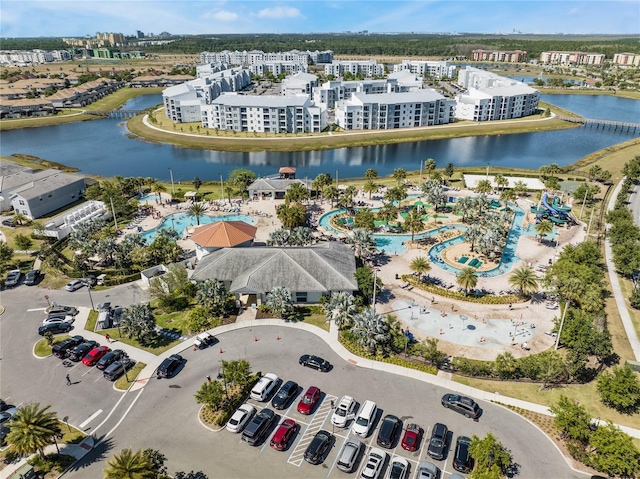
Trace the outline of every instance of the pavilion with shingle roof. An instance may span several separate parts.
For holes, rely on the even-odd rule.
[[[245,222],[241,221],[219,221],[209,224],[200,226],[196,228],[191,236],[196,245],[196,255],[199,260],[206,255],[221,248],[247,247],[252,245],[257,229],[256,227]]]

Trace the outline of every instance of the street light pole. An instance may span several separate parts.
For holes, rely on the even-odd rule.
[[[221,198],[224,202],[224,188],[223,177],[222,173],[220,173],[221,191]]]
[[[420,163],[420,172],[419,177],[418,186],[420,189],[421,192],[422,176],[422,172],[424,159],[423,161],[421,158]]]
[[[377,280],[377,269],[374,268],[374,279],[373,290],[372,307],[375,313],[376,298]]]
[[[91,286],[88,282],[87,285],[87,289],[89,296],[91,304],[92,311],[93,310],[95,309],[94,304],[92,299],[91,290]]]
[[[172,191],[172,195],[175,196],[174,180],[173,177],[172,170],[173,169],[169,168],[171,181]]]

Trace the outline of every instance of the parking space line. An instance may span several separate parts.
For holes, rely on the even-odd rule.
[[[31,309],[27,309],[27,312],[35,312],[44,311],[48,308],[33,308]]]
[[[325,476],[327,478],[334,468],[337,461],[338,461],[340,453],[344,444],[346,441],[348,436],[343,437],[337,434],[334,435],[337,437],[342,437],[342,442],[341,440],[340,447],[335,451],[337,452],[335,457],[330,467],[329,466],[327,472]]]
[[[330,403],[333,398],[335,402],[336,396],[325,394],[325,397],[322,402],[317,408],[295,447],[286,462],[300,467],[304,459],[304,452],[311,441],[316,432],[322,428],[332,410]]]
[[[88,369],[85,373],[80,376],[83,377],[91,372],[92,372],[93,368],[88,368]]]
[[[103,410],[101,409],[99,409],[82,423],[78,426],[81,430],[82,429],[87,426],[90,422],[103,412]]]

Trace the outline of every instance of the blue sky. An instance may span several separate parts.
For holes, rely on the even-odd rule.
[[[164,31],[176,34],[257,33],[323,33],[367,30],[371,32],[448,32],[509,33],[514,31],[549,34],[557,33],[576,34],[602,33],[613,34],[640,34],[640,2],[636,0],[611,1],[591,0],[574,1],[536,0],[488,1],[484,0],[446,1],[412,0],[329,0],[274,1],[270,0],[236,1],[193,0],[0,0],[0,37],[71,36],[94,35],[97,31],[133,34],[138,30],[156,33]]]

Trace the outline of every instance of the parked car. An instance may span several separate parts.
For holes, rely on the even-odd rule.
[[[178,354],[172,354],[172,355],[164,359],[160,365],[157,370],[157,378],[169,378],[174,374],[176,370],[184,361],[183,357]]]
[[[100,370],[105,370],[108,366],[114,362],[119,360],[124,357],[128,355],[122,350],[118,349],[106,353],[96,364],[96,368]]]
[[[456,443],[455,452],[453,462],[453,468],[460,472],[466,473],[470,472],[473,466],[473,460],[470,453],[469,448],[471,441],[469,437],[463,436],[458,436]]]
[[[322,462],[325,454],[330,448],[333,441],[333,436],[328,432],[320,429],[316,434],[305,450],[304,457],[305,461],[311,464],[316,465]]]
[[[445,394],[441,400],[441,404],[446,408],[452,409],[468,418],[478,418],[481,412],[481,411],[477,403],[471,398],[455,394]]]
[[[73,316],[57,315],[48,315],[43,321],[43,325],[59,322],[65,322],[71,324],[76,320]]]
[[[418,468],[416,474],[415,479],[437,479],[439,476],[439,470],[436,465],[429,461],[423,461],[418,464]]]
[[[17,286],[22,278],[22,274],[20,270],[11,270],[7,275],[6,280],[5,278],[4,284],[6,288],[13,287]]]
[[[104,370],[103,375],[107,380],[111,381],[115,381],[127,371],[131,369],[136,363],[127,356],[123,356],[120,360],[116,361],[111,364]]]
[[[57,357],[63,359],[67,356],[71,349],[76,347],[84,341],[84,337],[77,335],[72,337],[67,338],[60,342],[53,345],[52,349],[52,353]]]
[[[65,333],[71,330],[74,327],[70,324],[65,322],[56,322],[45,325],[38,327],[38,334],[42,336],[49,332],[53,334]]]
[[[291,401],[297,394],[299,385],[293,381],[287,381],[279,390],[273,398],[271,403],[273,407],[277,410],[282,410],[287,408]]]
[[[447,448],[448,432],[447,426],[441,423],[436,423],[433,428],[427,450],[427,454],[431,457],[438,460],[443,460],[445,456]]]
[[[278,376],[273,373],[267,373],[259,379],[252,389],[250,393],[251,398],[257,401],[263,402],[267,401],[270,395],[278,385],[279,380]]]
[[[35,269],[30,271],[26,274],[24,284],[30,286],[36,285],[38,281],[40,278],[40,271],[39,269]]]
[[[321,394],[320,389],[314,386],[310,386],[297,405],[297,411],[302,414],[306,415],[310,415],[313,411],[320,398]]]
[[[198,349],[204,349],[216,342],[216,338],[208,332],[204,332],[197,335],[194,340],[194,345]]]
[[[259,443],[267,432],[275,419],[275,414],[272,410],[265,408],[255,415],[251,421],[245,427],[242,434],[242,440],[251,445],[255,445]]]
[[[398,432],[402,430],[402,421],[398,417],[389,414],[384,417],[377,437],[377,444],[382,447],[387,448],[392,448],[398,434]]]
[[[345,395],[340,400],[337,404],[336,408],[332,416],[331,421],[334,426],[342,428],[346,426],[349,421],[355,418],[357,403],[351,396]]]
[[[388,454],[382,450],[378,448],[372,448],[370,451],[364,466],[361,472],[360,477],[362,479],[377,479],[379,478],[384,464],[388,458]]]
[[[399,456],[395,456],[391,461],[389,467],[389,471],[387,479],[409,479],[409,465],[408,461],[404,458]]]
[[[47,311],[47,315],[59,315],[57,314],[75,316],[79,313],[78,312],[77,308],[70,306],[59,305],[54,302],[51,307]]]
[[[81,361],[84,356],[94,348],[98,347],[100,345],[96,341],[90,340],[86,340],[75,348],[76,349],[71,350],[68,356],[69,359],[76,362]]]
[[[252,419],[256,412],[256,408],[254,406],[245,403],[240,406],[234,413],[228,421],[226,425],[226,429],[231,432],[236,433],[240,433],[249,421]]]
[[[272,438],[270,442],[270,446],[276,450],[281,451],[285,450],[293,437],[297,429],[297,424],[294,420],[290,419],[285,419],[278,427]]]
[[[403,449],[411,452],[415,451],[419,448],[423,433],[423,429],[418,425],[414,423],[411,423],[407,425],[401,444]]]
[[[13,418],[18,411],[18,408],[14,407],[10,407],[0,412],[0,446],[4,446],[6,441],[5,440],[6,436],[10,430],[8,426],[7,428],[7,423]]]
[[[68,291],[72,292],[77,290],[86,285],[83,281],[77,279],[69,282],[65,285],[65,290]]]
[[[105,355],[112,350],[107,346],[100,346],[93,349],[82,358],[82,363],[87,366],[93,366]]]
[[[348,438],[339,454],[336,464],[339,469],[344,472],[350,473],[356,468],[358,460],[362,451],[364,448],[364,444],[356,438]]]
[[[2,222],[2,225],[8,227],[14,227],[16,226],[13,220],[14,219],[9,218],[8,219],[4,219]]]
[[[375,420],[377,413],[377,406],[375,402],[368,400],[363,403],[363,404],[354,421],[351,428],[352,432],[357,435],[363,437],[367,437]]]
[[[331,368],[331,364],[327,361],[317,356],[311,355],[304,355],[299,358],[299,363],[304,366],[307,367],[324,372],[328,372]]]

